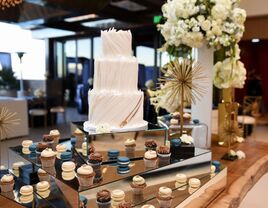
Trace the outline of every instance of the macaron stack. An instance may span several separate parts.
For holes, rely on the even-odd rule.
[[[110,208],[111,204],[111,194],[109,190],[105,189],[98,191],[96,195],[96,202],[99,208]]]
[[[39,180],[40,181],[49,181],[50,179],[50,178],[49,174],[45,171],[43,169],[39,168],[37,172]]]
[[[62,165],[62,176],[63,180],[69,181],[74,179],[75,177],[75,163],[70,161],[66,161],[68,162],[63,162]]]
[[[189,194],[192,194],[200,187],[201,183],[199,179],[195,178],[190,178],[188,182],[189,186],[188,190]]]
[[[155,168],[157,165],[157,155],[156,151],[152,150],[148,150],[150,151],[146,151],[144,155],[144,159],[145,167],[148,168]]]
[[[22,153],[25,154],[30,154],[31,153],[29,149],[29,148],[33,143],[33,141],[31,140],[23,140],[22,145]]]
[[[7,175],[3,175],[0,181],[0,185],[1,191],[2,192],[4,193],[13,191],[14,183],[15,185],[14,177],[10,174],[5,174]]]
[[[178,173],[180,174],[176,174],[176,175],[175,179],[176,177],[175,187],[178,188],[180,189],[178,190],[185,190],[186,188],[187,180],[187,176],[184,174]]]
[[[129,163],[130,165],[130,159],[127,157],[126,157],[120,156],[122,157],[118,157],[117,160],[117,170],[119,174],[125,174],[130,172]]]
[[[34,198],[33,193],[33,187],[30,185],[24,185],[26,186],[22,186],[20,189],[20,202],[24,204],[30,203],[32,202]]]
[[[151,139],[150,139],[146,141],[145,144],[145,149],[146,151],[151,150],[157,151],[156,150],[157,148],[157,144],[155,140]]]
[[[124,191],[117,189],[115,191],[114,189],[111,193],[111,204],[113,208],[118,208],[119,204],[123,202],[124,202],[125,198],[125,194]]]
[[[56,151],[55,153],[52,149],[48,148],[44,150],[41,153],[41,158],[40,156],[42,166],[43,168],[47,168],[54,167],[55,163],[56,155]]]
[[[60,158],[62,162],[71,161],[72,159],[72,153],[70,152],[64,152],[60,154]]]
[[[77,127],[73,133],[73,135],[74,135],[76,139],[76,142],[75,147],[77,148],[81,148],[82,146],[82,142],[83,144],[85,136],[84,133],[79,129]]]
[[[172,190],[170,188],[166,187],[160,187],[158,192],[157,199],[157,200],[159,204],[160,208],[167,208],[171,207],[172,199],[173,199],[172,194]]]
[[[212,160],[212,165],[214,165],[216,169],[215,168],[215,173],[217,173],[221,171],[221,165],[220,161],[215,161],[217,160],[213,161]]]
[[[116,149],[110,149],[109,151],[108,149],[108,154],[109,160],[116,160],[120,153],[120,151]]]
[[[92,167],[89,165],[83,165],[77,169],[77,175],[79,183],[80,186],[83,187],[88,187],[92,185],[93,185],[94,178],[95,176],[95,172],[94,172]]]
[[[37,194],[43,198],[47,198],[50,194],[50,186],[48,182],[46,181],[42,181],[36,184],[36,186]]]
[[[160,146],[157,151],[157,153],[159,161],[159,166],[161,167],[167,165],[171,164],[170,163],[170,158],[171,154],[170,152],[170,148],[166,146]]]
[[[65,144],[58,144],[56,147],[57,154],[57,158],[60,159],[61,159],[61,153],[63,153],[67,151],[67,145]]]
[[[132,187],[133,191],[134,194],[137,195],[142,195],[143,193],[144,188],[146,188],[147,184],[146,186],[146,182],[144,178],[138,175],[136,177],[135,175],[132,179],[132,183],[129,185]]]
[[[16,162],[12,164],[12,169],[15,176],[19,177],[20,175],[20,173],[19,168],[24,165],[25,165],[25,163],[21,161],[20,162]]]

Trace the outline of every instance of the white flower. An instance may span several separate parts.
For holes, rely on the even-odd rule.
[[[216,4],[216,5],[212,7],[211,14],[214,20],[215,19],[218,20],[216,19],[226,20],[227,16],[228,18],[229,12],[228,10],[224,5],[220,4]]]
[[[208,20],[206,20],[202,22],[201,25],[202,30],[206,31],[210,30],[211,26],[211,22]]]
[[[110,131],[110,125],[106,123],[103,123],[96,125],[96,131],[95,129],[96,133],[102,134],[100,133],[109,133]]]
[[[182,143],[188,144],[192,144],[193,142],[193,138],[190,136],[186,134],[183,134],[180,138]]]
[[[242,137],[237,136],[236,139],[237,142],[240,143],[244,142],[246,140]]]
[[[232,10],[231,18],[233,21],[234,22],[238,24],[243,25],[246,19],[246,11],[244,9],[238,8],[234,8],[233,12]]]
[[[239,150],[236,152],[236,154],[238,158],[238,159],[242,159],[246,158],[246,155],[243,151]]]

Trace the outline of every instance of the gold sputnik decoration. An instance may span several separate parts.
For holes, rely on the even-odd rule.
[[[0,107],[0,140],[7,138],[9,132],[12,131],[12,130],[10,126],[13,125],[18,125],[20,120],[21,119],[17,119],[14,117],[18,114],[17,113],[13,113],[8,111],[7,107]]]
[[[0,6],[1,10],[5,10],[6,8],[15,7],[17,5],[22,3],[22,0],[0,0]]]
[[[159,79],[161,88],[164,92],[170,95],[167,99],[167,102],[174,103],[179,98],[178,108],[180,108],[180,112],[181,118],[180,116],[181,135],[183,130],[183,109],[185,103],[196,103],[197,100],[200,100],[206,91],[207,81],[207,77],[203,74],[203,69],[199,63],[195,61],[188,59],[181,59],[177,58],[171,61],[165,65],[162,69],[164,76]]]

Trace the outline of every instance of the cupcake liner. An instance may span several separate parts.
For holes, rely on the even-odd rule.
[[[158,203],[159,203],[159,207],[162,208],[170,208],[171,207],[172,199],[166,200],[157,199]]]
[[[125,145],[125,149],[126,153],[131,153],[135,152],[135,146],[128,146],[130,147],[126,146]]]
[[[94,175],[90,176],[90,177],[86,175],[84,176],[79,174],[78,177],[79,185],[83,187],[89,187],[93,185],[94,179]]]
[[[102,177],[101,164],[102,163],[92,163],[88,162],[88,163],[93,169],[96,175],[95,174],[95,178],[101,178]]]
[[[49,174],[45,174],[47,175],[38,175],[39,181],[50,181],[50,177]]]
[[[1,195],[5,196],[5,197],[10,199],[13,200],[15,199],[15,196],[13,190],[9,192],[1,192]]]
[[[150,168],[155,168],[157,165],[157,159],[150,160],[145,158],[144,159],[145,167]]]
[[[111,201],[106,202],[102,202],[96,201],[98,208],[110,208],[111,206]]]
[[[5,192],[4,193],[13,191],[14,183],[14,181],[10,183],[1,184],[0,186],[1,188],[1,192]]]
[[[157,153],[159,158],[160,160],[160,158],[163,159],[169,159],[171,155],[171,153],[167,154],[163,154]]]
[[[134,188],[133,186],[133,193],[136,195],[142,195],[143,193],[144,187],[136,187]]]
[[[55,166],[55,162],[56,156],[48,157],[50,158],[43,157],[41,156],[40,158],[43,170],[45,168],[55,167],[53,166]]]

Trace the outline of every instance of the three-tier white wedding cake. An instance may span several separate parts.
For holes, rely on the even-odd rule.
[[[108,126],[110,131],[122,131],[139,130],[147,128],[147,122],[143,120],[143,106],[144,96],[142,91],[138,90],[137,86],[138,82],[138,63],[136,58],[132,54],[132,36],[130,30],[126,31],[112,29],[105,31],[101,31],[101,43],[102,47],[101,56],[95,60],[94,82],[93,89],[89,91],[88,101],[89,105],[89,118],[84,124],[84,129],[87,131],[95,131],[98,126]]]

